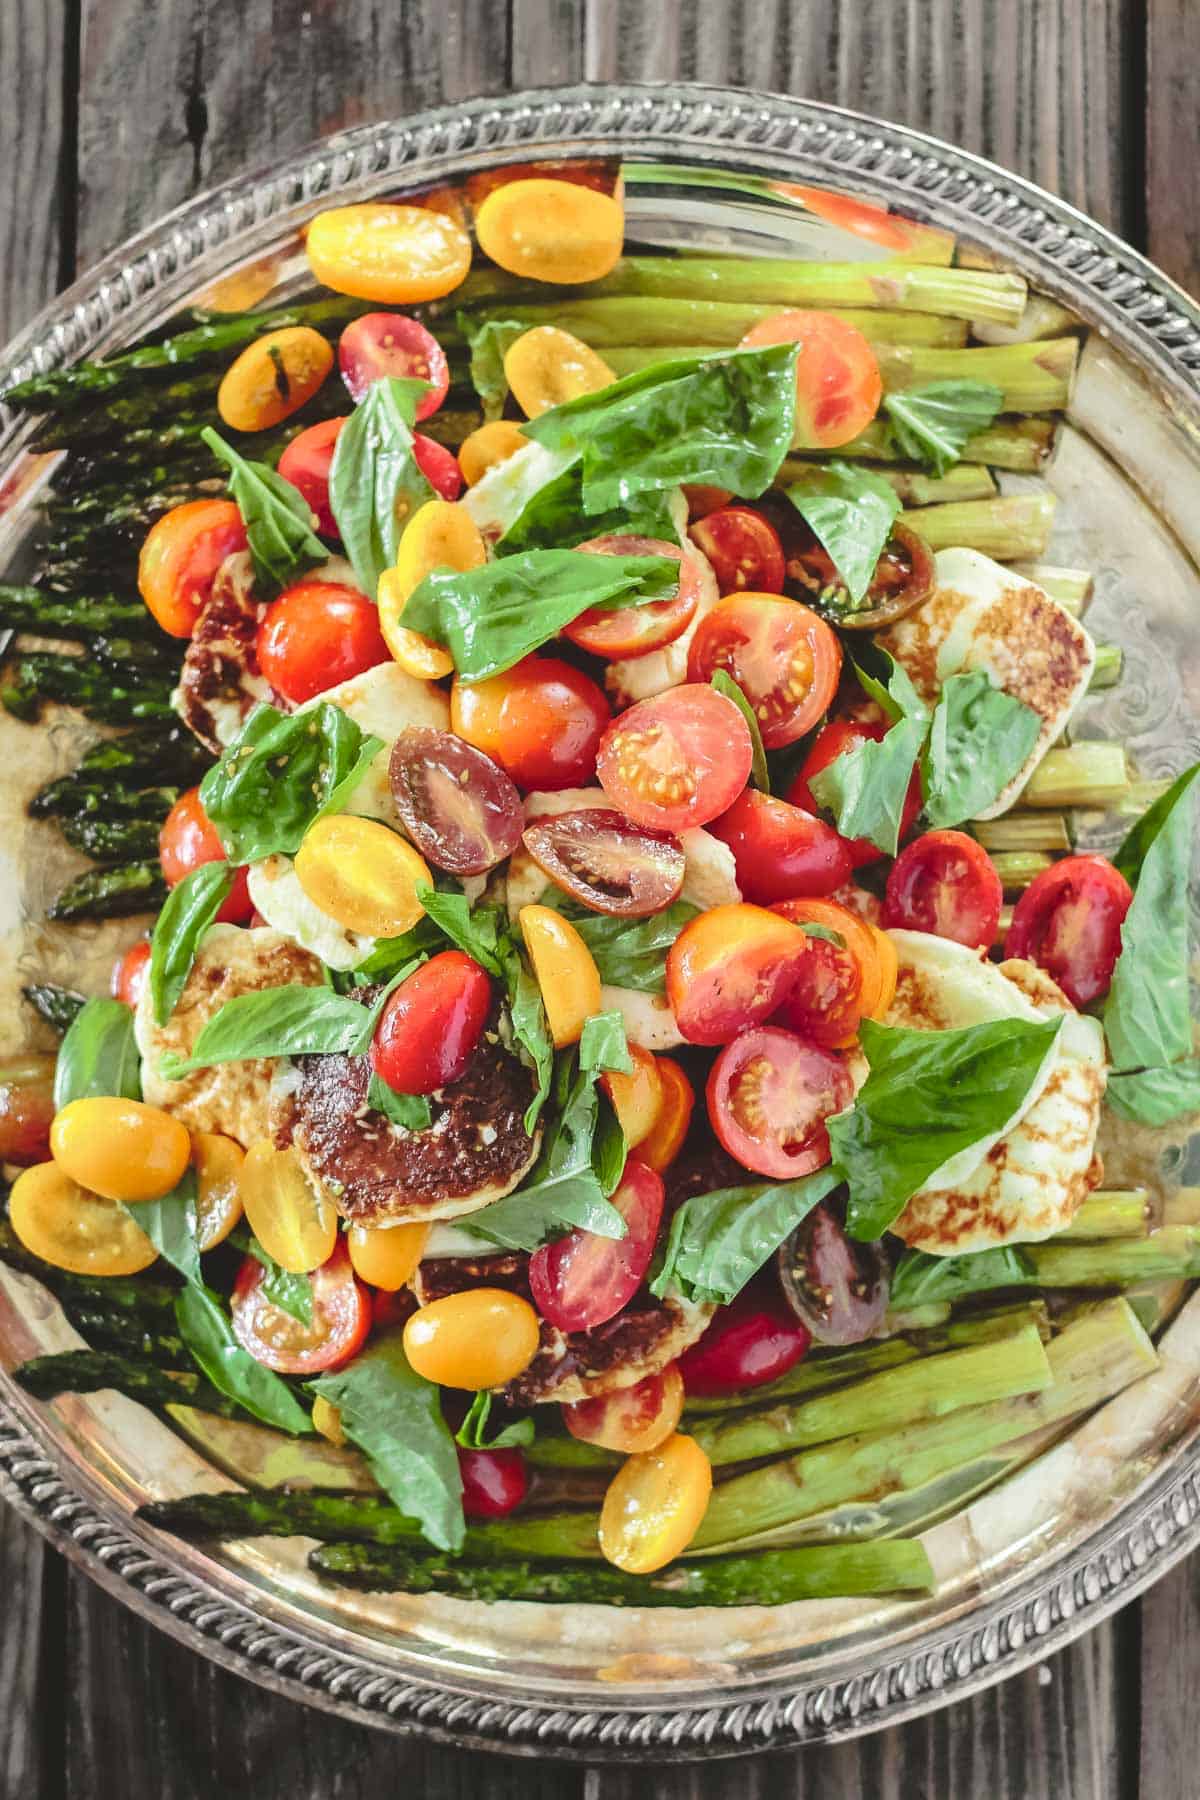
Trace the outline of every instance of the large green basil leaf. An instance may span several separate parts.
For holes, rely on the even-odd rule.
[[[328,551],[316,533],[312,511],[300,491],[268,465],[245,460],[212,429],[205,427],[200,436],[216,457],[230,469],[229,490],[243,517],[260,597],[268,597],[287,585],[296,574],[327,559]]]
[[[952,675],[943,685],[933,716],[923,760],[924,811],[931,827],[947,829],[978,815],[991,805],[1024,765],[1038,739],[1042,723],[1040,715],[1017,698],[994,686],[986,670]]]
[[[903,1252],[894,1270],[890,1291],[890,1307],[895,1312],[909,1311],[928,1304],[952,1302],[969,1295],[1006,1287],[1026,1285],[1035,1279],[1033,1264],[1017,1246],[1000,1246],[988,1250],[956,1256],[940,1256],[909,1249]]]
[[[788,496],[826,550],[845,585],[852,607],[863,602],[902,505],[894,489],[884,478],[840,458],[814,468],[787,490]]]
[[[1160,1126],[1191,1112],[1200,1111],[1200,1059],[1190,1058],[1162,1067],[1154,1067],[1135,1072],[1110,1074],[1105,1097],[1110,1108],[1121,1117],[1152,1126]]]
[[[415,961],[400,970],[368,1007],[349,995],[340,995],[328,986],[289,985],[233,996],[204,1024],[188,1057],[163,1056],[161,1068],[166,1079],[175,1080],[195,1069],[229,1062],[309,1054],[364,1054],[371,1041],[378,1018],[391,991],[418,965]]]
[[[85,1003],[68,1028],[57,1054],[52,1098],[56,1113],[79,1098],[106,1097],[141,1099],[140,1060],[135,1037],[132,1008],[112,998],[91,998]]]
[[[829,1166],[798,1179],[773,1184],[761,1183],[717,1190],[687,1199],[673,1217],[661,1267],[651,1284],[652,1291],[661,1298],[674,1286],[694,1301],[726,1304],[732,1301],[771,1257],[790,1233],[843,1179],[839,1170]]]
[[[375,599],[380,575],[394,564],[401,536],[416,509],[436,495],[414,455],[412,428],[417,402],[429,383],[390,377],[375,380],[339,433],[330,471],[330,504],[345,549],[362,590]]]
[[[510,386],[504,368],[504,358],[512,344],[530,328],[524,322],[493,317],[478,319],[468,312],[459,311],[456,322],[468,346],[471,382],[481,402],[484,420],[490,421],[502,418]]]
[[[284,1380],[256,1360],[238,1344],[225,1308],[217,1295],[198,1282],[190,1281],[176,1301],[176,1319],[181,1336],[191,1355],[213,1386],[267,1424],[296,1435],[312,1432],[311,1419]]]
[[[611,535],[636,535],[673,543],[677,537],[669,493],[655,491],[635,496],[627,505],[589,513],[583,501],[583,466],[578,458],[569,467],[537,489],[505,531],[496,546],[496,556],[505,557],[531,549],[575,546],[583,542]]]
[[[865,691],[880,704],[894,722],[881,741],[866,740],[842,754],[810,778],[810,789],[818,804],[832,812],[839,833],[846,838],[867,838],[886,854],[895,856],[910,780],[929,731],[930,716],[903,667],[876,645],[871,653],[863,652],[855,671]],[[884,666],[881,676],[873,673],[867,655]]]
[[[189,1166],[174,1189],[157,1199],[130,1205],[125,1208],[131,1218],[156,1246],[160,1255],[188,1281],[198,1283],[202,1280],[198,1242],[197,1181],[194,1169]]]
[[[415,890],[418,901],[445,936],[458,948],[478,962],[489,973],[498,977],[503,973],[502,950],[507,931],[507,922],[499,908],[489,904],[472,907],[463,892],[443,891],[421,884]]]
[[[198,947],[229,894],[236,873],[228,862],[209,862],[191,871],[171,890],[154,926],[148,979],[156,1023],[163,1026],[171,1016],[186,983]]]
[[[570,920],[590,950],[603,984],[641,992],[661,994],[665,991],[665,966],[667,954],[685,925],[698,914],[699,908],[679,900],[660,912],[643,919],[631,920],[612,915],[597,914],[552,887],[541,902]]]
[[[886,395],[882,404],[890,420],[898,448],[905,457],[928,465],[941,476],[960,458],[968,438],[991,424],[1003,404],[1003,391],[992,384],[971,380],[949,380]]]

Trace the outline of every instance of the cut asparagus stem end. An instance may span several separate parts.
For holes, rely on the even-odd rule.
[[[1016,812],[991,820],[973,821],[970,828],[979,843],[990,852],[1052,852],[1069,850],[1073,845],[1066,815],[1049,813],[1044,814]]]
[[[1048,491],[950,503],[913,509],[904,513],[904,522],[919,533],[934,552],[953,547],[973,549],[1000,561],[1039,555],[1046,547],[1056,511],[1056,497]]]
[[[1010,850],[990,852],[990,859],[1007,893],[1023,891],[1036,877],[1051,867],[1054,859],[1050,855],[1036,851]]]
[[[1153,1209],[1148,1189],[1141,1188],[1129,1190],[1095,1190],[1079,1209],[1068,1227],[1057,1235],[1056,1241],[1088,1241],[1140,1237],[1146,1235],[1151,1225]]]
[[[1089,693],[1110,689],[1118,684],[1122,676],[1124,652],[1119,645],[1112,643],[1101,643],[1096,646],[1095,662],[1089,684]]]
[[[985,346],[954,349],[877,345],[876,354],[886,392],[894,392],[945,380],[969,379],[991,383],[1002,390],[1004,410],[1030,413],[1060,411],[1068,406],[1079,352],[1079,339],[1068,337],[1047,341],[990,348]]]
[[[1000,322],[981,316],[972,323],[972,335],[982,343],[997,346],[1056,337],[1079,327],[1081,322],[1071,310],[1046,296],[1033,292],[1028,295],[1024,311],[1016,323]]]
[[[1171,784],[1168,779],[1131,781],[1122,796],[1115,804],[1115,809],[1121,817],[1139,817],[1167,791]]]
[[[1102,741],[1086,741],[1051,749],[1034,772],[1021,795],[1025,807],[1060,809],[1073,806],[1102,809],[1118,805],[1128,791],[1130,780],[1125,750],[1121,744]]]
[[[1094,579],[1089,571],[1031,562],[1013,562],[1014,572],[1035,583],[1075,617],[1081,617],[1093,593]]]
[[[1200,1272],[1200,1229],[1190,1226],[1170,1226],[1141,1238],[1115,1239],[1093,1243],[1052,1241],[1024,1246],[1039,1286],[1069,1288],[1112,1287],[1153,1277],[1188,1277]]]

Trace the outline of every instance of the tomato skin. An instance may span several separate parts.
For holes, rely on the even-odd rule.
[[[925,931],[977,949],[987,949],[995,940],[1003,896],[1002,883],[986,853],[976,841],[955,829],[923,833],[902,851],[890,871],[886,885],[883,918],[885,928]]]
[[[159,833],[159,854],[165,880],[172,887],[203,863],[227,860],[224,848],[202,805],[198,786],[181,795],[169,812]],[[245,924],[255,910],[249,895],[247,870],[237,869],[230,893],[215,917],[219,923]]]
[[[722,1050],[712,1067],[706,1089],[709,1118],[721,1146],[749,1170],[778,1180],[802,1176],[829,1163],[831,1151],[825,1120],[851,1104],[854,1090],[849,1071],[836,1054],[776,1025],[747,1030]]]
[[[50,1156],[50,1129],[55,1113],[53,1094],[55,1059],[53,1055],[30,1054],[0,1066],[0,1161],[26,1167],[46,1162]]]
[[[943,239],[945,234],[933,227],[890,213],[886,209],[852,196],[790,183],[787,191],[803,201],[811,212],[839,228],[898,256],[911,256],[933,239]]]
[[[451,693],[451,729],[497,762],[518,786],[528,791],[550,791],[589,784],[595,772],[597,752],[612,717],[607,700],[597,684],[567,662],[533,654],[501,674],[471,685],[456,680]]]
[[[733,1302],[718,1309],[702,1338],[682,1354],[679,1364],[688,1395],[716,1397],[758,1387],[781,1378],[805,1356],[812,1342],[810,1333],[792,1313],[773,1286],[760,1280],[742,1291]]]
[[[850,752],[866,741],[881,742],[889,727],[883,724],[856,720],[834,719],[821,728],[802,767],[785,795],[788,802],[817,815],[821,810],[811,790],[811,778],[828,767],[839,757]],[[901,819],[900,836],[902,841],[911,830],[922,804],[922,794],[919,768],[914,765]],[[879,860],[883,853],[868,838],[844,839],[853,869]]]
[[[387,376],[423,380],[431,385],[416,403],[415,417],[418,422],[432,415],[442,405],[449,387],[449,370],[445,353],[435,337],[419,321],[402,314],[376,312],[361,316],[342,331],[338,348],[338,367],[344,383],[355,404],[362,401],[372,383]]]
[[[390,653],[379,628],[377,608],[362,594],[341,583],[304,578],[285,590],[269,607],[258,630],[256,649],[260,669],[276,691],[297,705],[390,659]]]
[[[491,1003],[491,980],[479,964],[459,950],[449,950],[431,958],[403,982],[387,1000],[368,1054],[372,1068],[394,1091],[426,1095],[460,1077],[481,1037]]]
[[[812,925],[823,926],[839,934],[854,968],[856,1004],[859,1017],[882,1019],[891,1005],[896,985],[897,959],[894,946],[888,936],[845,906],[834,900],[804,898],[779,903],[772,909],[803,928]],[[807,1027],[796,1022],[805,984],[803,976],[787,1000],[778,1021],[805,1035],[812,1035],[811,1018]],[[835,1042],[839,1040],[818,1035],[818,1041]],[[810,936],[810,945],[822,941]]]
[[[358,1352],[366,1338],[371,1321],[371,1307],[366,1288],[355,1277],[344,1241],[339,1238],[329,1259],[309,1275],[313,1307],[313,1325],[309,1329],[271,1304],[262,1291],[267,1272],[256,1258],[246,1256],[236,1278],[230,1305],[233,1329],[240,1345],[257,1361],[279,1373],[307,1375],[342,1366]]]
[[[748,1027],[763,1021],[778,1009],[795,979],[809,942],[800,929],[777,915],[747,903],[719,906],[690,921],[670,948],[666,961],[666,992],[681,1034],[691,1043],[724,1045]]]
[[[347,418],[340,417],[321,421],[305,429],[289,442],[279,459],[277,472],[297,488],[317,519],[317,529],[324,536],[341,539],[331,507],[329,481],[330,471],[337,440]]]
[[[316,215],[307,228],[304,245],[316,280],[335,291],[390,306],[416,304],[442,297],[460,285],[471,264],[471,242],[462,224],[455,218],[423,206],[383,202],[370,202],[333,207]]]
[[[524,1500],[529,1485],[525,1459],[520,1448],[513,1446],[497,1449],[467,1449],[459,1446],[457,1452],[463,1487],[463,1509],[467,1518],[490,1519],[506,1517]]]
[[[663,1208],[664,1188],[659,1176],[632,1157],[627,1161],[623,1178],[610,1200],[626,1221],[627,1233],[623,1239],[607,1239],[580,1227],[537,1251],[530,1258],[528,1273],[531,1293],[540,1315],[562,1331],[588,1331],[616,1316],[635,1294],[651,1261]]]
[[[876,563],[864,597],[859,604],[851,606],[845,584],[827,551],[811,529],[802,521],[789,539],[785,576],[804,590],[804,596],[824,616],[829,616],[834,624],[847,631],[875,631],[907,615],[930,596],[936,575],[933,553],[923,538],[906,526],[895,522]]]
[[[447,501],[456,501],[463,488],[463,476],[457,460],[452,452],[434,439],[422,433],[413,433],[413,450],[414,460],[439,497]]]
[[[779,901],[831,893],[849,878],[852,866],[848,848],[831,826],[796,806],[748,787],[725,814],[709,823],[708,830],[728,846],[734,855],[738,884],[746,901],[767,906]]]
[[[534,820],[521,835],[526,851],[554,884],[594,911],[638,919],[662,910],[678,897],[686,874],[686,860],[678,840],[629,824],[620,813],[601,808],[587,808]]]
[[[801,965],[796,980],[771,1022],[824,1047],[843,1047],[853,1041],[862,1015],[861,998],[861,980],[856,962],[847,950],[819,937],[810,937],[807,955]]]
[[[1018,900],[1004,946],[1006,957],[1030,959],[1050,975],[1076,1007],[1084,1008],[1107,993],[1121,945],[1121,927],[1134,895],[1128,881],[1107,859],[1097,854],[1067,857],[1038,875]]]
[[[741,347],[748,348],[795,341],[800,347],[796,365],[797,405],[794,444],[816,449],[837,447],[856,437],[877,413],[882,397],[882,382],[876,357],[863,334],[840,318],[817,311],[787,310],[759,322],[741,339]]]
[[[757,714],[764,747],[778,750],[808,733],[833,701],[841,671],[842,653],[838,637],[827,623],[802,603],[776,594],[745,592],[724,597],[701,620],[690,647],[687,673],[689,682],[708,682],[717,669],[724,669],[738,684]]]
[[[563,630],[565,638],[591,654],[608,659],[634,659],[675,641],[689,625],[697,609],[702,581],[694,561],[684,556],[679,546],[665,541],[631,535],[611,535],[582,543],[575,548],[583,552],[630,556],[662,556],[680,561],[678,592],[673,598],[637,606],[613,609],[589,608]]]
[[[706,556],[713,570],[721,596],[741,591],[779,593],[783,591],[785,568],[783,547],[778,533],[765,517],[747,506],[735,505],[710,511],[689,527],[689,535]]]
[[[189,637],[204,606],[211,597],[214,579],[222,563],[231,555],[247,548],[246,530],[239,509],[232,501],[198,499],[173,508],[154,523],[142,544],[138,567],[138,588],[155,621],[170,635],[181,638]]]
[[[617,809],[639,826],[674,834],[693,826],[703,826],[726,810],[749,778],[753,753],[749,729],[738,707],[704,682],[686,684],[639,702],[618,716],[605,734],[595,763],[598,780]]]
[[[413,842],[430,863],[458,876],[483,874],[512,853],[521,841],[523,814],[519,794],[510,777],[486,754],[452,733],[429,727],[409,727],[396,739],[389,762],[389,784],[402,820]]]
[[[637,1454],[656,1448],[677,1429],[683,1409],[684,1387],[678,1364],[673,1364],[631,1386],[600,1396],[561,1406],[561,1415],[569,1433],[580,1441],[629,1454]]]
[[[111,983],[112,996],[135,1009],[147,980],[151,953],[151,945],[149,939],[143,939],[133,945],[114,966]]]

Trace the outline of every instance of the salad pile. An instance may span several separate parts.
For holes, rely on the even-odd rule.
[[[158,913],[117,964],[111,998],[27,988],[62,1045],[0,1069],[0,1152],[12,1178],[0,1257],[50,1286],[89,1347],[30,1361],[16,1374],[36,1396],[115,1387],[162,1411],[244,1485],[142,1509],[181,1535],[309,1534],[315,1569],[342,1584],[500,1598],[694,1606],[920,1590],[936,1578],[918,1532],[1158,1363],[1153,1338],[1200,1267],[1192,1194],[1104,1186],[1104,1144],[1200,1110],[1188,981],[1192,782],[1135,784],[1120,746],[1071,736],[1086,693],[1120,678],[1120,655],[1080,622],[1089,578],[1044,564],[1054,499],[1026,480],[1051,450],[1079,347],[1068,318],[1007,273],[955,266],[946,234],[820,193],[809,202],[889,254],[852,264],[626,253],[619,170],[591,164],[504,170],[451,191],[322,212],[304,240],[319,296],[255,312],[277,271],[246,269],[177,330],[111,360],[33,377],[4,398],[43,417],[35,442],[58,452],[36,582],[0,587],[0,625],[71,649],[14,647],[3,702],[23,719],[58,701],[116,727],[30,803],[96,862],[50,908],[55,920]],[[1072,851],[1072,807],[1110,810],[1112,857]],[[283,1487],[266,1479],[244,1420],[295,1439]]]

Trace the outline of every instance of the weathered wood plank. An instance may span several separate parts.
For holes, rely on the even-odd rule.
[[[586,13],[585,0],[511,0],[511,87],[517,89],[542,85],[566,84],[584,78]]]
[[[1196,204],[1196,179],[1200,164],[1200,10],[1193,0],[1150,0],[1147,7],[1146,102],[1146,152],[1145,163],[1147,248],[1150,256],[1194,296],[1200,293],[1200,220]]]
[[[0,344],[14,335],[55,291],[64,260],[68,276],[73,209],[73,154],[69,171],[64,153],[71,149],[69,116],[64,113],[64,64],[67,53],[67,8],[34,0],[7,0],[0,7],[0,166],[4,171],[3,201],[0,205]]]
[[[1193,1556],[1156,1585],[1141,1601],[1140,1686],[1141,1707],[1140,1776],[1139,1794],[1146,1800],[1195,1794],[1200,1764],[1200,1714],[1194,1698],[1194,1664],[1200,1636],[1200,1558]]]
[[[58,1702],[56,1684],[63,1639],[65,1564],[15,1512],[0,1503],[0,1594],[4,1595],[0,1621],[0,1797],[48,1796],[61,1791],[62,1751],[55,1725]]]

